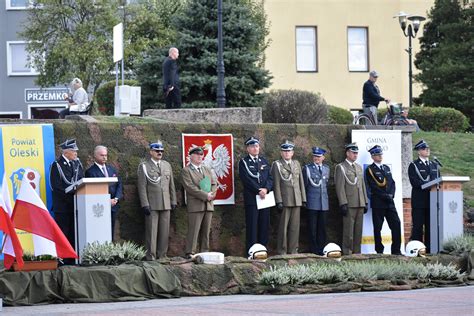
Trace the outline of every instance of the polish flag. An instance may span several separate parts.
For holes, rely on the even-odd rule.
[[[12,210],[10,200],[10,196],[8,188],[8,184],[6,180],[5,174],[4,173],[1,187],[0,198],[0,230],[4,232],[5,235],[2,252],[4,253],[4,264],[6,269],[9,269],[15,260],[15,258],[20,268],[24,265],[23,258],[23,251],[21,245],[10,217]]]
[[[42,200],[31,185],[27,177],[24,177],[22,183],[19,194],[18,194],[13,211],[12,220],[16,228],[29,232],[34,236],[37,235],[51,241],[51,243],[43,245],[42,254],[48,254],[62,258],[79,258],[69,242],[48,211]]]

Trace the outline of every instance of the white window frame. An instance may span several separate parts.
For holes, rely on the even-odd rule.
[[[39,72],[33,68],[29,68],[32,70],[29,72],[13,72],[12,65],[12,57],[11,50],[10,48],[12,44],[25,44],[28,42],[26,41],[7,41],[6,43],[7,55],[6,62],[7,60],[7,72],[8,76],[35,76],[39,75]]]
[[[0,111],[0,119],[3,119],[2,115],[19,115],[19,119],[22,119],[23,115],[23,112],[19,111]]]
[[[6,10],[27,10],[32,8],[32,2],[31,0],[27,1],[30,3],[28,6],[24,7],[19,7],[11,6],[11,0],[5,0],[6,6]]]
[[[348,71],[351,72],[368,72],[370,68],[369,49],[369,31],[368,27],[364,26],[348,26],[347,29],[347,63]],[[365,68],[352,68],[351,64],[350,47],[351,45],[349,41],[350,40],[349,35],[349,33],[351,29],[363,29],[365,32],[365,53],[366,63]]]
[[[296,26],[295,29],[295,61],[296,71],[299,72],[318,72],[318,45],[317,26]],[[312,29],[314,32],[314,37],[313,42],[309,45],[313,46],[314,62],[314,69],[299,69],[298,66],[298,47],[301,45],[309,46],[308,43],[298,43],[297,32],[298,34],[298,29]]]

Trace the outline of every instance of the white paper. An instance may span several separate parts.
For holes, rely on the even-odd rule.
[[[273,191],[271,191],[267,193],[264,199],[261,198],[260,195],[256,195],[257,210],[258,209],[262,209],[272,207],[276,205]]]

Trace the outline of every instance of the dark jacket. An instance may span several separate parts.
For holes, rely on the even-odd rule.
[[[422,185],[435,179],[439,176],[438,171],[438,166],[433,162],[429,160],[429,166],[427,166],[423,163],[420,158],[410,163],[408,170],[408,174],[410,182],[412,186],[411,199],[412,208],[430,208],[430,203],[429,196],[430,188],[423,190],[421,188]],[[418,175],[417,169],[420,173]]]
[[[325,211],[329,210],[328,191],[328,186],[330,174],[330,168],[325,164],[322,165],[322,172],[320,173],[315,163],[311,163],[304,166],[303,171],[303,175],[305,186],[307,203],[305,207],[309,210],[321,210]]]
[[[175,87],[179,88],[180,87],[179,78],[178,68],[176,60],[171,59],[170,57],[166,57],[164,61],[162,66],[163,76],[163,91],[167,91],[170,87]]]
[[[117,177],[118,181],[114,183],[109,183],[109,193],[112,199],[116,198],[120,201],[123,197],[123,186],[121,180],[118,176],[116,169],[111,166],[106,164],[107,172],[109,177]],[[86,178],[94,178],[105,177],[105,176],[98,166],[94,163],[91,167],[86,170],[85,175]],[[111,208],[112,212],[117,212],[119,208],[119,203]]]
[[[365,174],[365,178],[367,182],[367,187],[372,208],[387,208],[394,207],[394,203],[393,198],[395,194],[396,187],[392,175],[390,168],[386,165],[382,164],[381,169],[374,163],[367,167]]]
[[[61,157],[52,163],[50,170],[50,181],[51,185],[53,202],[52,207],[52,211],[55,213],[74,213],[74,191],[67,193],[65,191],[67,187],[83,177],[84,172],[82,166],[78,160],[70,161],[71,165],[69,165],[62,155]],[[60,168],[62,172],[59,171]]]
[[[366,105],[370,105],[378,107],[379,102],[385,100],[385,98],[380,95],[380,92],[377,86],[372,81],[368,80],[364,83],[363,88],[363,104]]]
[[[266,159],[260,156],[258,157],[258,161],[256,164],[251,157],[248,155],[239,161],[239,175],[244,187],[243,189],[244,193],[244,201],[245,205],[256,205],[256,196],[259,192],[259,188],[265,188],[270,192],[273,188],[273,181],[272,176],[270,172],[270,167],[271,167]]]

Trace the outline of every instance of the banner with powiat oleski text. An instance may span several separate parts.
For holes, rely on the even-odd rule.
[[[20,191],[20,188],[23,178],[26,177],[49,209],[51,210],[52,198],[49,180],[49,168],[51,164],[55,159],[54,142],[54,132],[52,124],[37,124],[33,125],[0,125],[0,182],[4,173],[7,183],[1,183],[1,185],[7,185],[11,194],[9,198],[13,205]],[[21,230],[17,230],[24,251],[30,252],[34,253],[32,235]]]
[[[402,183],[401,141],[401,131],[397,130],[352,130],[352,141],[357,143],[359,150],[357,162],[363,167],[365,176],[365,170],[369,165],[373,163],[371,156],[368,150],[376,145],[380,145],[383,149],[383,163],[390,167],[396,187],[394,201],[397,212],[401,222],[401,231],[402,239],[401,252],[404,253],[405,246],[403,240],[404,233],[403,216]],[[369,204],[369,211],[364,215],[361,253],[375,253],[373,233],[372,211]],[[381,232],[382,242],[384,245],[384,253],[390,253],[390,246],[392,242],[391,232],[385,219]]]
[[[183,168],[189,164],[189,157],[188,153],[191,148],[196,147],[202,147],[204,151],[204,157],[203,164],[211,168],[217,180],[217,191],[216,198],[214,202],[215,205],[234,204],[235,202],[234,185],[234,177],[233,142],[233,138],[232,134],[182,134],[183,162]]]

